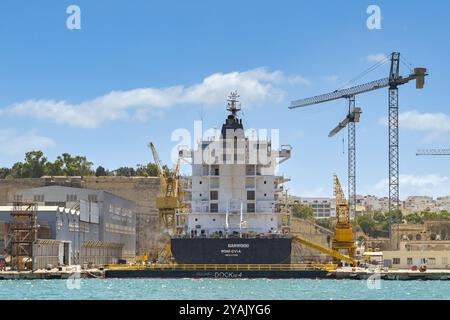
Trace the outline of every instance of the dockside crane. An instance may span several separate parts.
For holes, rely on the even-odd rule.
[[[312,105],[344,98],[349,100],[349,117],[354,109],[354,103],[356,95],[388,87],[388,130],[389,152],[389,210],[392,211],[399,209],[399,152],[398,129],[398,86],[405,84],[412,80],[416,80],[416,89],[422,89],[424,85],[424,80],[427,75],[425,68],[414,68],[413,72],[407,76],[400,76],[400,52],[392,52],[390,59],[391,63],[389,76],[385,78],[359,85],[308,98],[297,100],[291,102],[290,109]],[[355,161],[355,157],[351,158],[349,153],[349,189],[350,207],[353,208],[356,194],[356,180]],[[350,151],[355,150],[355,138],[348,142]],[[350,125],[353,126],[355,121],[349,121],[352,119],[346,119]],[[329,134],[336,130],[340,131],[339,126]]]
[[[155,147],[152,142],[148,145],[151,150],[158,172],[158,177],[159,175],[162,194],[161,196],[156,197],[156,206],[159,212],[159,219],[168,230],[173,230],[175,223],[175,216],[178,210],[182,208],[182,194],[180,186],[179,177],[180,160],[178,158],[174,165],[173,169],[169,171],[163,168]]]
[[[331,248],[325,247],[317,243],[315,243],[300,236],[295,234],[293,236],[293,240],[298,243],[331,256],[336,264],[341,262],[339,261],[344,261],[353,266],[357,266],[358,262],[355,257],[356,247],[353,237],[353,229],[350,221],[349,210],[349,206],[337,176],[335,175],[333,180],[334,184],[334,193],[336,200],[336,215],[337,219],[334,232]]]
[[[337,220],[336,223],[334,236],[332,242],[332,249],[339,252],[346,251],[347,255],[352,258],[355,258],[355,254],[356,248],[355,243],[353,237],[353,230],[351,222],[350,223],[349,205],[346,199],[343,191],[338,177],[334,174],[334,192],[336,204],[336,216]]]

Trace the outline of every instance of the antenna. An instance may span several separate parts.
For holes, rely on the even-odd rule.
[[[227,110],[230,111],[233,116],[236,116],[237,112],[241,110],[241,105],[239,102],[238,98],[240,97],[237,92],[237,90],[234,90],[236,91],[230,93],[227,100],[228,101],[227,106]]]

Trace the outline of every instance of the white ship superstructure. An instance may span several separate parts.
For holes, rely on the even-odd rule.
[[[223,237],[236,236],[243,237],[281,235],[288,233],[290,220],[289,215],[285,207],[283,183],[287,181],[284,177],[276,175],[276,167],[282,162],[290,158],[292,148],[286,144],[275,150],[272,145],[272,141],[268,138],[255,135],[245,136],[241,118],[237,118],[237,113],[240,109],[237,93],[233,93],[229,96],[227,110],[231,112],[217,137],[199,142],[196,150],[184,150],[180,152],[181,157],[192,163],[192,176],[185,192],[190,192],[189,213],[177,214],[177,234],[189,237]]]

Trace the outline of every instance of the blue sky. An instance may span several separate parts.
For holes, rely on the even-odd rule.
[[[22,159],[25,151],[42,148],[51,160],[63,152],[86,155],[94,163],[111,169],[152,161],[147,143],[153,140],[164,163],[169,163],[171,150],[177,143],[170,140],[172,131],[178,128],[193,130],[193,121],[203,119],[205,128],[220,126],[225,116],[225,100],[229,91],[236,89],[240,92],[246,128],[280,129],[280,142],[293,145],[293,156],[280,169],[293,180],[286,186],[295,194],[306,196],[332,196],[332,175],[336,172],[346,184],[347,153],[343,151],[343,137],[346,144],[346,131],[331,139],[326,135],[346,114],[346,100],[341,100],[302,109],[288,110],[289,101],[335,90],[375,63],[377,57],[397,50],[414,66],[427,66],[429,73],[424,90],[416,90],[412,82],[399,89],[401,121],[400,148],[401,196],[424,194],[437,196],[450,194],[449,157],[415,157],[417,148],[448,148],[450,144],[450,114],[448,110],[449,62],[450,3],[446,1],[245,1],[45,1],[33,2],[10,0],[0,3],[0,166],[9,166]],[[387,89],[357,96],[357,104],[364,110],[357,128],[358,193],[387,195],[387,127],[382,123],[387,114]],[[381,30],[368,30],[366,8],[372,4],[380,6],[382,18]],[[81,8],[81,30],[66,29],[67,8],[72,3]],[[364,82],[384,77],[389,73],[387,64],[359,81]],[[402,64],[400,73],[408,74],[409,70]]]

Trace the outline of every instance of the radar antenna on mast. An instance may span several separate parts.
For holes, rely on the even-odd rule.
[[[227,100],[227,110],[230,111],[233,116],[236,117],[237,112],[241,110],[241,105],[239,102],[238,98],[240,97],[237,92],[237,90],[235,91],[230,93]]]

